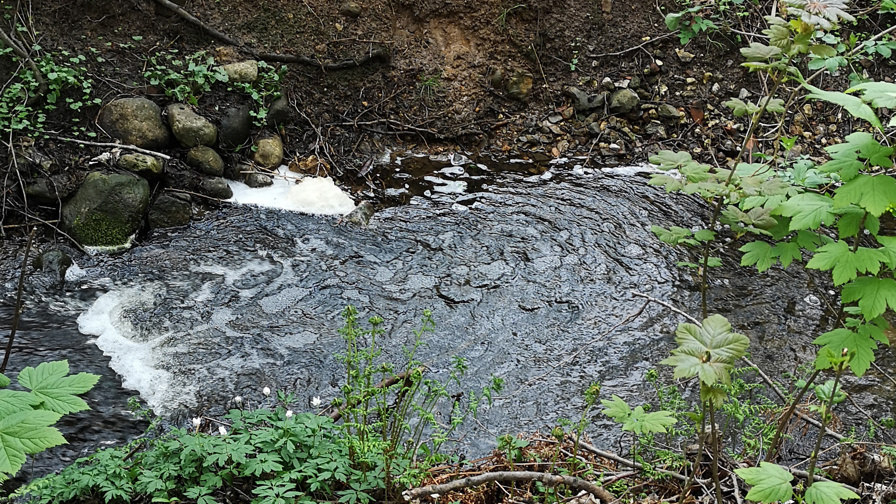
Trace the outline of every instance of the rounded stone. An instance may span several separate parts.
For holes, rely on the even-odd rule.
[[[224,65],[220,68],[227,74],[229,82],[238,83],[252,83],[256,81],[258,76],[258,63],[254,60],[245,60]]]
[[[273,182],[272,178],[268,175],[261,173],[251,173],[246,175],[245,182],[246,185],[252,188],[257,188],[271,186]]]
[[[166,109],[169,124],[175,137],[184,147],[193,147],[199,145],[204,145],[209,146],[214,145],[217,138],[217,129],[213,124],[203,117],[195,113],[191,108],[184,104],[171,104]]]
[[[640,103],[640,98],[637,93],[629,89],[621,89],[614,92],[610,100],[610,109],[611,113],[624,114],[630,113],[638,107]]]
[[[533,86],[533,77],[530,73],[522,71],[517,71],[507,80],[506,88],[508,97],[520,101],[527,101],[531,93]]]
[[[117,174],[105,174],[98,172],[92,172],[86,178],[76,193],[62,208],[62,226],[78,243],[88,246],[118,246],[127,244],[130,238],[140,227],[144,213],[148,207],[150,194],[148,182],[144,179],[133,175]]]
[[[186,161],[187,165],[195,169],[202,174],[218,177],[222,176],[224,172],[224,162],[218,153],[212,148],[203,145],[194,147],[187,152]]]
[[[163,165],[162,160],[156,157],[145,154],[138,153],[121,155],[117,163],[119,167],[132,172],[144,178],[152,180],[158,178],[163,172]]]
[[[237,107],[232,107],[225,110],[218,129],[218,141],[220,146],[226,148],[233,148],[238,147],[247,142],[251,132],[252,122],[250,114],[250,108],[247,104]]]
[[[159,149],[167,147],[170,142],[170,133],[162,121],[160,108],[153,102],[145,98],[123,98],[111,102],[104,107],[100,115],[99,122],[100,127],[108,134],[124,143],[148,149]]]
[[[150,208],[148,216],[148,222],[151,229],[160,229],[185,226],[189,224],[192,216],[192,205],[190,196],[185,194],[162,193],[156,199]]]
[[[200,183],[199,189],[204,194],[210,197],[224,200],[232,198],[233,194],[232,190],[229,186],[224,178],[220,177],[204,177]]]
[[[339,14],[346,17],[355,18],[359,17],[362,13],[362,7],[359,3],[352,0],[346,0],[340,4],[339,9]]]
[[[280,137],[275,135],[259,139],[256,143],[256,151],[252,159],[259,165],[268,168],[273,168],[278,166],[282,163],[283,157],[283,146]]]

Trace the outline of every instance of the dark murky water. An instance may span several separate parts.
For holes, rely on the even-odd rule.
[[[464,432],[464,450],[477,455],[491,448],[496,434],[538,430],[580,415],[584,388],[600,380],[606,397],[613,394],[644,403],[643,373],[668,354],[678,316],[650,305],[639,318],[605,334],[644,304],[630,293],[635,290],[687,307],[698,307],[698,295],[691,279],[674,265],[681,258],[651,235],[650,224],[685,224],[702,210],[689,199],[670,197],[646,185],[643,177],[601,173],[572,175],[569,168],[553,167],[554,176],[482,173],[448,163],[422,193],[419,174],[406,174],[417,186],[395,190],[411,204],[381,210],[366,229],[337,225],[339,219],[244,207],[231,207],[170,235],[153,236],[136,248],[118,257],[75,257],[81,270],[62,292],[42,291],[40,283],[29,287],[30,300],[13,367],[33,359],[68,357],[74,371],[102,372],[107,378],[90,396],[94,412],[71,419],[74,447],[132,438],[138,425],[122,411],[132,388],[157,412],[179,422],[198,413],[219,413],[235,394],[257,404],[264,386],[296,393],[303,402],[316,395],[328,400],[338,394],[342,367],[334,356],[342,350],[340,310],[349,303],[358,307],[364,317],[377,314],[385,318],[388,335],[383,341],[387,356],[399,358],[424,309],[432,309],[437,326],[420,355],[436,376],[445,376],[455,354],[471,363],[465,386],[480,389],[493,373],[506,379],[507,391]],[[774,373],[789,371],[813,352],[810,343],[824,319],[824,308],[806,274],[774,270],[762,276],[732,267],[714,284],[712,305],[754,340],[754,358]],[[10,252],[4,267],[10,292],[16,265]],[[595,415],[593,423],[599,427],[610,423]],[[596,443],[608,445],[616,439],[597,437]],[[111,374],[120,375],[123,389]]]

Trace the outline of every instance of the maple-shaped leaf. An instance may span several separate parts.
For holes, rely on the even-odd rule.
[[[837,222],[838,234],[841,239],[857,235],[862,228],[865,220],[865,216],[868,215],[866,211],[854,205],[835,210],[840,216]]]
[[[874,108],[896,108],[896,84],[885,82],[873,82],[858,84],[847,90],[847,92],[862,91],[862,98],[865,102],[869,102]]]
[[[685,186],[682,178],[666,174],[653,174],[648,182],[649,185],[658,186],[664,186],[667,193],[679,191]]]
[[[759,102],[759,106],[765,105],[768,112],[775,113],[785,113],[785,104],[784,100],[779,98],[775,98],[763,97]]]
[[[747,47],[740,49],[741,54],[749,61],[770,60],[768,59],[776,58],[782,54],[782,50],[778,47],[768,46],[757,42],[753,42]]]
[[[790,241],[784,241],[776,244],[773,248],[773,254],[778,257],[782,267],[786,269],[794,260],[798,261],[802,261],[802,255],[800,247],[797,243]]]
[[[634,432],[636,434],[661,433],[667,433],[666,428],[675,424],[676,420],[669,411],[645,412],[642,406],[637,406],[631,413],[627,420],[623,422],[622,430]]]
[[[651,231],[663,242],[674,246],[675,245],[683,244],[693,246],[699,245],[699,242],[693,238],[693,233],[689,229],[673,226],[668,229],[659,226],[651,225]]]
[[[724,105],[730,108],[736,117],[741,117],[748,114],[751,115],[759,111],[760,107],[755,104],[750,102],[745,102],[738,98],[733,98],[724,103]]]
[[[815,344],[823,345],[823,349],[829,349],[831,354],[839,356],[844,348],[848,349],[852,357],[849,362],[849,367],[856,376],[861,377],[867,370],[875,359],[874,352],[877,348],[877,341],[886,342],[886,337],[881,328],[871,324],[862,324],[854,331],[844,328],[836,329],[823,334],[814,341]],[[819,351],[815,363],[816,369],[825,369],[830,368],[832,364],[824,351]]]
[[[832,224],[837,216],[833,211],[833,200],[829,197],[815,193],[801,193],[787,200],[776,209],[775,213],[791,218],[790,231],[809,229],[816,229],[823,224]]]
[[[819,166],[818,170],[828,173],[838,173],[840,177],[843,181],[848,181],[854,178],[865,167],[865,163],[856,159],[840,159],[834,158]]]
[[[851,499],[858,499],[861,497],[838,482],[830,481],[815,481],[812,485],[805,493],[802,500],[806,504],[840,504],[842,500]]]
[[[789,500],[794,492],[791,483],[794,477],[788,470],[776,464],[761,462],[759,467],[735,469],[734,472],[752,487],[746,496],[748,500],[765,503],[784,502]]]
[[[688,164],[695,163],[692,157],[687,151],[677,151],[663,150],[649,157],[649,162],[655,165],[660,169],[666,171],[675,169],[679,169]]]
[[[41,403],[41,400],[30,393],[21,391],[5,390],[0,390],[0,418],[22,411],[33,411],[34,407]]]
[[[873,165],[887,168],[893,165],[891,158],[894,152],[894,148],[882,145],[873,135],[867,132],[855,132],[846,136],[843,142],[826,147],[825,150],[835,159],[864,159],[869,161]]]
[[[878,129],[882,128],[880,120],[871,108],[860,98],[840,92],[825,91],[804,82],[803,86],[811,92],[806,97],[814,98],[826,101],[842,107],[855,117],[866,120]]]
[[[53,425],[62,416],[57,413],[41,410],[31,410],[18,412],[0,419],[0,475],[14,476],[24,463],[26,454],[32,454],[65,443],[63,436]]]
[[[831,238],[824,234],[816,232],[801,230],[796,233],[796,241],[800,246],[802,248],[813,252],[819,248],[820,246],[834,242]]]
[[[848,244],[841,239],[818,248],[811,260],[807,263],[806,267],[811,269],[828,270],[832,271],[833,280],[835,285],[840,285],[855,279],[858,273],[870,272],[874,274],[879,272],[880,264],[886,257],[877,249],[872,249],[860,246],[854,253]]]
[[[889,278],[865,277],[863,276],[844,286],[842,293],[842,301],[846,303],[857,301],[862,314],[866,320],[871,320],[883,314],[888,306],[896,311],[896,280]]]
[[[611,396],[611,400],[602,399],[601,402],[606,408],[601,412],[605,415],[620,423],[625,421],[631,415],[632,411],[628,403],[615,394]]]
[[[35,368],[27,367],[22,370],[18,377],[18,382],[24,387],[31,389],[34,396],[42,400],[41,408],[63,414],[71,413],[89,409],[85,401],[76,395],[88,392],[97,382],[100,376],[83,372],[68,377],[69,367],[67,360],[59,361],[42,363]]]
[[[884,263],[892,269],[896,269],[896,237],[890,236],[876,236],[877,241],[882,245],[882,248],[878,249],[882,254]]]
[[[777,262],[772,252],[772,246],[765,242],[759,241],[755,241],[743,245],[739,250],[744,253],[741,259],[741,266],[756,266],[758,271],[761,273],[768,269]]]
[[[676,333],[677,348],[672,350],[672,356],[665,359],[660,363],[674,366],[673,374],[675,378],[699,376],[702,383],[711,386],[717,382],[730,383],[729,369],[744,355],[750,340],[744,335],[733,332],[730,324],[725,317],[715,314],[703,320],[700,326],[688,323],[679,324]]]
[[[833,199],[835,206],[844,207],[852,204],[856,204],[875,216],[879,216],[890,207],[896,204],[896,179],[887,175],[881,175],[873,176],[865,174],[860,174],[837,189]]]

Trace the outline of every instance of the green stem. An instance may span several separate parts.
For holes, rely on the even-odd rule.
[[[808,470],[808,476],[807,489],[811,487],[814,481],[814,473],[821,444],[826,431],[828,420],[832,413],[834,401],[843,369],[844,369],[847,363],[841,363],[838,368],[836,374],[833,388],[830,394],[827,407],[823,411],[821,426],[816,441],[815,446],[810,458],[810,462]],[[847,351],[844,348],[844,353]]]
[[[713,455],[712,468],[712,473],[717,502],[720,503],[724,502],[722,498],[718,467],[719,465],[719,438],[714,415],[715,411],[712,399],[709,399],[709,406],[710,420],[711,426]]]
[[[820,373],[820,370],[816,370],[809,378],[804,386],[793,400],[790,405],[787,411],[779,422],[770,446],[766,454],[765,461],[770,462],[776,457],[779,444],[780,444],[784,430],[795,410],[797,405]]]

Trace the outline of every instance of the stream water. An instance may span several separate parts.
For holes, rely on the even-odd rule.
[[[366,228],[341,224],[338,218],[243,206],[226,207],[185,229],[152,235],[132,250],[117,256],[78,255],[63,290],[51,288],[37,274],[29,280],[25,315],[11,365],[12,370],[46,358],[68,358],[73,370],[102,373],[101,385],[88,395],[94,411],[67,419],[72,445],[37,458],[38,473],[81,450],[134,437],[144,426],[125,413],[127,397],[138,393],[149,407],[176,424],[198,414],[219,414],[237,394],[250,404],[261,403],[263,387],[295,393],[306,409],[315,395],[326,401],[337,395],[344,371],[335,356],[342,348],[340,311],[348,304],[357,306],[363,317],[383,316],[388,334],[381,340],[387,357],[399,359],[425,309],[431,309],[437,326],[419,355],[434,377],[445,377],[455,355],[467,358],[470,367],[463,387],[481,389],[493,374],[506,380],[506,391],[460,434],[465,438],[455,449],[475,456],[491,449],[496,435],[549,428],[560,418],[577,418],[581,413],[583,391],[591,382],[602,382],[604,398],[614,394],[639,403],[649,401],[642,376],[673,348],[672,333],[681,318],[654,304],[629,323],[622,323],[645,303],[631,293],[636,290],[696,312],[698,294],[691,277],[674,264],[682,257],[652,236],[650,225],[689,224],[702,208],[689,198],[671,197],[651,187],[637,170],[590,170],[557,165],[540,176],[446,161],[413,172],[399,165],[392,167],[404,183],[391,191],[408,203],[379,211]],[[790,370],[812,353],[811,339],[825,319],[821,295],[803,272],[772,270],[762,276],[732,267],[714,281],[712,305],[754,341],[754,358],[772,374]],[[0,318],[8,319],[22,249],[5,244],[3,265],[8,296]],[[610,422],[594,414],[595,443],[613,448],[614,435],[597,433]]]

